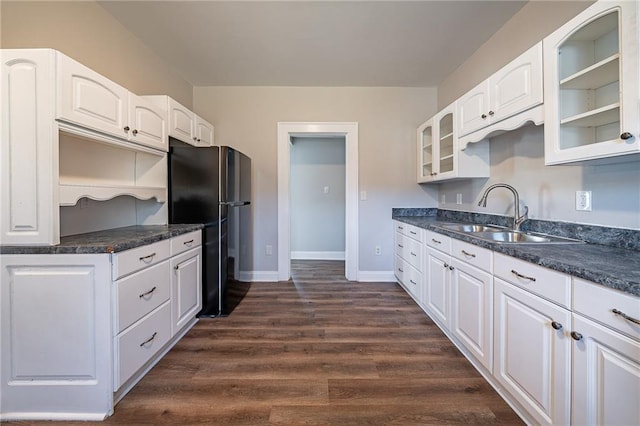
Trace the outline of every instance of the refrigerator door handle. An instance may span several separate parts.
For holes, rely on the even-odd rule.
[[[250,205],[250,201],[243,201],[239,202],[221,202],[218,204],[232,207],[238,207],[243,206]]]

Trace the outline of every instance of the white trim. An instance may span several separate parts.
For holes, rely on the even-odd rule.
[[[291,260],[345,260],[345,251],[291,251]]]
[[[398,282],[395,276],[393,270],[389,271],[358,271],[358,282]]]
[[[345,137],[346,163],[345,185],[346,193],[345,216],[345,276],[349,281],[358,281],[358,265],[359,261],[358,246],[358,122],[343,123],[279,122],[278,127],[278,281],[288,281],[290,277],[290,183],[290,149],[292,136],[341,136]]]
[[[278,282],[278,271],[239,271],[238,280],[242,282]]]

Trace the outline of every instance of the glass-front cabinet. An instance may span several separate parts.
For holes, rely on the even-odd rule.
[[[417,183],[423,183],[434,182],[461,178],[484,177],[489,177],[489,149],[487,141],[479,143],[470,144],[464,149],[460,149],[458,142],[458,136],[456,126],[456,101],[440,111],[434,116],[417,128],[417,154],[418,162]]]
[[[597,2],[549,36],[544,40],[545,94],[545,164],[557,164],[623,155],[640,151],[639,136],[640,124],[638,82],[638,46],[637,1],[621,1],[617,2]]]

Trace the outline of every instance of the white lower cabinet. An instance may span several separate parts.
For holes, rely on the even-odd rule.
[[[457,259],[452,259],[453,274],[451,282],[451,332],[481,363],[487,370],[492,371],[492,325],[493,319],[491,314],[492,302],[493,280],[492,275]]]
[[[2,350],[0,361],[0,420],[36,419],[47,420],[100,420],[113,413],[114,405],[161,357],[195,322],[201,299],[201,230],[114,254],[21,254],[0,256],[0,339]]]
[[[420,228],[407,224],[402,224],[396,221],[395,225],[394,244],[395,242],[394,272],[398,281],[412,296],[419,304],[423,296],[422,262],[423,256],[423,232]]]
[[[551,425],[640,425],[640,298],[525,261],[464,242],[426,229],[424,233],[424,260],[422,274],[424,288],[420,305],[460,350],[528,423]],[[404,261],[402,280],[406,282],[409,264]],[[407,225],[397,222],[396,231]]]
[[[495,349],[493,374],[495,379],[516,399],[539,424],[553,424],[562,425],[569,424],[570,414],[571,364],[571,339],[566,332],[571,323],[571,312],[500,279],[496,278],[494,284],[495,299],[494,304],[494,335]]]
[[[607,328],[578,314],[573,314],[572,337],[577,340],[573,342],[572,377],[572,425],[640,425],[640,343]]]

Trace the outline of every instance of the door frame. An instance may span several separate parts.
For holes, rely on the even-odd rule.
[[[288,281],[291,275],[290,266],[291,257],[290,246],[290,153],[292,137],[307,137],[340,136],[345,138],[345,163],[346,168],[345,179],[345,275],[348,281],[358,281],[358,146],[358,122],[278,122],[278,129],[278,281]]]

